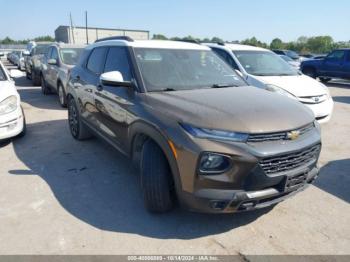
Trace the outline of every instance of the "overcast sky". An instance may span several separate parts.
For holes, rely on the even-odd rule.
[[[350,0],[296,0],[292,1],[282,0],[238,0],[131,0],[100,0],[96,1],[66,0],[35,0],[31,1],[23,0],[0,0],[0,39],[8,36],[15,39],[31,38],[42,35],[49,35],[54,36],[54,30],[60,25],[69,25],[69,12],[72,13],[74,25],[81,25],[85,24],[84,11],[88,11],[89,25],[95,27],[138,29],[150,30],[152,34],[164,34],[168,36],[185,36],[190,35],[202,38],[217,36],[226,40],[241,40],[254,36],[263,41],[270,42],[273,38],[278,37],[285,41],[296,40],[299,36],[330,35],[337,41],[350,41]]]

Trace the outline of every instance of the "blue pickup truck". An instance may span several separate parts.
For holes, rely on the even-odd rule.
[[[315,59],[307,60],[302,62],[300,68],[303,73],[309,76],[314,78],[318,77],[321,81],[326,82],[334,78],[350,79],[350,49],[335,49],[325,57],[320,59]]]

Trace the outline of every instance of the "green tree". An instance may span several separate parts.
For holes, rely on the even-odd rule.
[[[46,36],[40,36],[33,39],[34,41],[39,42],[54,42],[55,40],[54,38],[48,35]]]
[[[218,37],[213,37],[211,40],[211,42],[216,43],[224,43],[224,40]]]
[[[270,44],[270,48],[273,49],[282,49],[284,48],[284,44],[281,39],[277,38],[276,38],[272,40]]]
[[[152,39],[159,40],[167,40],[168,39],[165,35],[159,34],[154,34],[152,38]]]
[[[326,53],[330,52],[333,48],[334,44],[332,37],[328,36],[315,36],[317,37],[313,37],[309,38],[306,44],[307,48],[313,52],[316,53]]]

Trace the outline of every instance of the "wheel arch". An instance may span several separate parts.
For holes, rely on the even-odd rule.
[[[167,160],[171,170],[174,182],[175,182],[176,190],[181,189],[181,179],[178,168],[177,164],[177,160],[169,143],[169,139],[159,129],[148,123],[139,121],[133,124],[129,131],[130,137],[129,149],[128,151],[131,158],[132,158],[133,164],[138,165],[140,160],[142,149],[144,142],[150,139],[156,143],[160,148],[164,154]]]

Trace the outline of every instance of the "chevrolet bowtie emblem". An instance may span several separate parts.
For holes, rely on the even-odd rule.
[[[287,138],[291,140],[295,140],[299,137],[300,133],[300,131],[292,131],[287,133]]]

